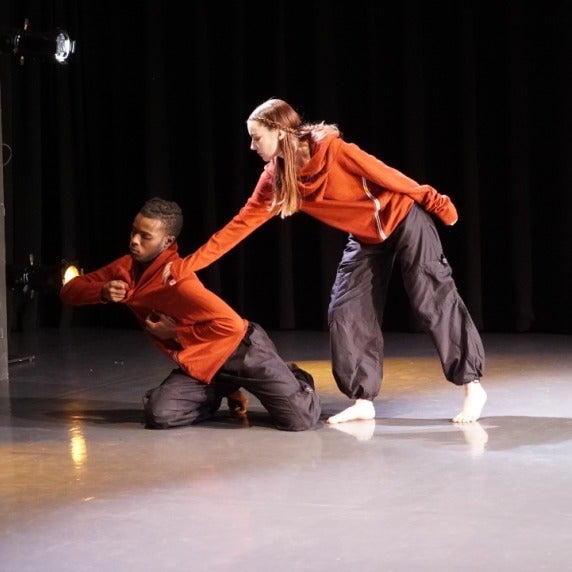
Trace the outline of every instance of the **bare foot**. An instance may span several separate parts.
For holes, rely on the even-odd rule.
[[[375,418],[375,409],[371,400],[363,399],[356,399],[355,403],[341,412],[328,418],[326,422],[331,424],[357,420],[367,420]]]
[[[375,419],[371,419],[367,420],[358,420],[341,423],[330,424],[330,427],[337,430],[355,437],[359,441],[367,441],[374,435],[376,424]]]
[[[241,417],[246,416],[248,407],[249,400],[247,395],[239,389],[232,393],[227,396],[227,400],[229,409],[231,416],[236,417]]]
[[[478,380],[473,381],[464,385],[465,394],[462,411],[452,418],[452,421],[456,423],[471,423],[477,421],[480,416],[487,399],[487,395],[484,389],[481,385]]]

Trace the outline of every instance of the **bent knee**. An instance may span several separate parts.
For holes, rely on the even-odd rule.
[[[319,420],[321,412],[321,406],[318,396],[311,387],[306,386],[303,390],[285,399],[289,405],[279,415],[275,415],[275,424],[278,429],[286,431],[303,431],[311,429],[315,427]]]
[[[162,387],[153,390],[149,390],[144,397],[144,418],[146,428],[157,429],[166,429],[178,426],[177,419],[181,414],[173,408],[172,399],[166,397]]]
[[[145,427],[152,429],[166,429],[175,426],[173,423],[173,412],[164,407],[162,407],[160,403],[155,403],[151,398],[145,403],[144,410]]]

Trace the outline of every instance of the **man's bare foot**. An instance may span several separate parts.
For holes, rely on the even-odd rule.
[[[328,418],[326,422],[330,424],[339,423],[357,420],[367,420],[375,418],[375,409],[371,400],[363,399],[356,399],[355,403],[341,412]]]
[[[469,423],[477,421],[480,416],[487,399],[487,395],[484,389],[478,380],[464,384],[465,395],[462,410],[456,416],[452,418],[452,422],[459,423]]]
[[[239,388],[232,393],[227,396],[227,400],[229,409],[231,416],[236,417],[244,417],[247,413],[249,400],[247,395],[243,393]]]

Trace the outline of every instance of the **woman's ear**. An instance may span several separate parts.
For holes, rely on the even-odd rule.
[[[279,130],[278,140],[283,140],[285,135],[285,132],[283,130]]]

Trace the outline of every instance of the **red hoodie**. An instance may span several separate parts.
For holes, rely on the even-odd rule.
[[[139,266],[130,255],[126,255],[95,271],[76,277],[61,288],[60,297],[64,303],[77,306],[91,304],[106,303],[101,297],[101,290],[104,284],[112,280],[122,280],[129,285],[128,294],[122,302],[134,313],[141,327],[145,329],[145,319],[154,311],[163,313],[175,319],[178,344],[175,340],[161,340],[154,336],[149,335],[157,347],[180,366],[187,374],[207,384],[239,344],[246,332],[248,323],[220,298],[204,286],[194,273],[188,272],[174,283],[163,284],[163,271],[166,264],[181,260],[176,242],[157,257],[141,274]]]
[[[312,157],[299,173],[299,187],[302,198],[300,210],[330,226],[354,235],[360,241],[366,243],[380,243],[387,239],[416,203],[448,225],[454,224],[458,217],[456,209],[448,196],[440,194],[429,185],[422,185],[362,150],[355,144],[345,142],[339,135],[329,135],[322,140],[312,142]],[[273,216],[269,211],[272,198],[272,184],[275,159],[266,165],[250,198],[234,218],[192,254],[172,265],[171,274],[174,278],[188,271],[197,271],[209,265],[227,252]]]

